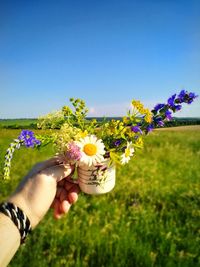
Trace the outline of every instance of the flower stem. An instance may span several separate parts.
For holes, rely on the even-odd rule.
[[[7,150],[5,157],[4,170],[3,168],[4,174],[4,179],[8,179],[10,178],[10,174],[11,162],[15,149],[19,149],[21,145],[22,141],[18,139],[14,139],[14,141],[12,142]]]

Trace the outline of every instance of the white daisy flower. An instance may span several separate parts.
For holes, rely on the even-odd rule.
[[[127,146],[125,150],[124,154],[121,155],[121,164],[125,164],[128,163],[131,157],[131,155],[132,157],[134,152],[134,148],[131,141],[130,144],[128,141]]]
[[[79,161],[79,164],[82,165],[86,165],[90,166],[95,165],[102,162],[104,159],[103,155],[105,154],[105,147],[101,139],[96,139],[98,138],[94,135],[89,135],[83,138],[82,138],[78,141],[76,143],[80,149],[81,153],[81,157]]]

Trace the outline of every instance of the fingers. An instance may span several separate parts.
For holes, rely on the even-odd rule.
[[[47,168],[49,168],[53,166],[61,164],[60,163],[59,158],[60,157],[57,156],[53,157],[45,161],[39,163],[35,165],[35,169],[39,172]]]
[[[60,198],[60,202],[62,202],[66,199],[67,199],[68,194],[66,190],[63,188],[61,191],[59,198]]]
[[[59,180],[58,185],[56,195],[51,207],[54,208],[54,217],[57,219],[61,218],[63,214],[65,214],[69,212],[71,205],[75,203],[78,199],[78,195],[80,191],[80,189],[78,185],[73,183],[67,179],[64,179],[60,181]]]
[[[80,193],[80,189],[78,185],[78,184],[75,183],[70,180],[66,179],[64,181],[64,187],[68,193],[68,200],[70,204],[74,204],[78,199],[78,194]]]
[[[55,156],[45,161],[39,163],[35,165],[34,172],[43,173],[47,175],[50,175],[56,178],[57,181],[59,181],[65,177],[66,177],[74,172],[75,166],[68,164],[63,164],[60,157],[59,156]]]
[[[53,177],[58,182],[62,180],[63,178],[67,177],[71,174],[72,174],[74,170],[74,166],[70,165],[65,165],[61,164],[59,165],[55,165],[45,169],[41,171],[41,173],[46,175],[49,176]]]
[[[71,205],[67,200],[65,200],[61,203],[60,208],[63,213],[68,213],[69,209],[70,209]]]
[[[59,219],[61,217],[62,213],[60,209],[60,204],[58,199],[55,199],[52,205],[54,209],[54,218]]]
[[[77,203],[76,202],[78,199],[78,195],[80,192],[80,188],[76,185],[74,185],[70,190],[68,195],[68,199],[71,204]]]
[[[65,199],[61,201],[60,199],[56,198],[53,203],[52,206],[54,209],[54,218],[56,219],[60,219],[62,216],[63,215],[69,212],[69,210],[71,206],[71,205],[67,199]]]

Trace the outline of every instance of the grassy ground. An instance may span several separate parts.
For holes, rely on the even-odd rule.
[[[31,128],[29,127],[34,128],[32,127],[36,128],[37,123],[37,119],[0,119],[0,129],[3,128],[22,129],[20,128]]]
[[[117,169],[117,185],[111,193],[100,196],[90,196],[81,194],[78,202],[66,217],[59,221],[52,219],[51,211],[28,239],[25,246],[21,247],[10,266],[43,267],[50,266],[54,267],[67,266],[80,267],[84,266],[117,267],[140,267],[154,266],[171,267],[195,267],[200,266],[200,256],[199,252],[200,242],[200,155],[200,127],[187,129],[170,129],[155,132],[147,138],[144,150],[139,152],[128,165]],[[12,181],[6,182],[0,182],[0,200],[4,199],[14,188],[23,175],[30,169],[33,164],[50,156],[54,153],[49,147],[43,153],[33,150],[16,151],[12,172]],[[4,151],[11,140],[20,132],[15,130],[0,130],[0,159],[2,164]]]

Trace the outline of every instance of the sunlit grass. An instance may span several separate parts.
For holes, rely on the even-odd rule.
[[[144,150],[138,152],[129,165],[117,168],[117,182],[113,192],[100,196],[92,196],[81,194],[78,203],[73,207],[68,215],[58,222],[53,219],[50,212],[28,239],[25,246],[21,248],[9,266],[28,266],[32,267],[61,266],[111,266],[115,267],[138,266],[166,266],[195,267],[200,266],[200,256],[199,252],[200,242],[200,147],[200,128],[195,126],[195,129],[179,130],[156,131],[147,138]],[[16,152],[11,175],[12,179],[8,182],[0,182],[0,198],[4,199],[15,187],[18,182],[35,163],[54,154],[51,148],[47,148],[43,151],[25,150]],[[1,165],[6,148],[11,140],[16,137],[19,131],[7,130],[0,130]]]

